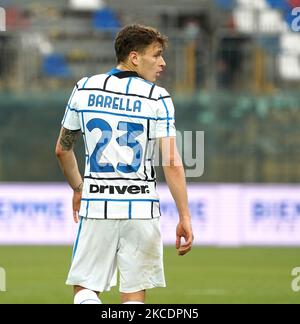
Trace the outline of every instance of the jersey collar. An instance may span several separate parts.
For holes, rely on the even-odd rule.
[[[137,72],[131,71],[123,71],[116,68],[114,68],[106,74],[111,75],[112,75],[119,78],[120,79],[131,77],[140,77]]]

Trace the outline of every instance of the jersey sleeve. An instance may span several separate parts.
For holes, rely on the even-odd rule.
[[[154,137],[156,138],[169,137],[176,137],[175,116],[175,111],[173,102],[170,96],[169,95],[165,96],[160,95],[157,101],[157,117]]]
[[[77,107],[78,109],[78,91],[80,80],[75,86],[68,101],[65,112],[62,122],[62,127],[63,127],[69,130],[77,130],[81,129],[80,121],[78,112]]]

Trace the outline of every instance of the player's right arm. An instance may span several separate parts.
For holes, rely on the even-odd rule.
[[[55,153],[58,160],[61,168],[68,182],[73,190],[73,216],[76,223],[78,222],[78,218],[80,206],[82,190],[83,186],[83,181],[79,171],[76,158],[73,149],[77,139],[81,132],[81,127],[78,114],[76,107],[78,106],[78,88],[88,79],[83,77],[76,85],[73,90],[67,105],[64,117],[62,122],[62,126],[56,145]]]
[[[73,206],[73,216],[76,223],[78,222],[78,213],[79,213],[81,197],[83,184],[82,178],[79,171],[77,161],[73,149],[77,139],[81,131],[73,131],[62,127],[56,144],[55,153],[58,160],[61,168],[69,184],[73,190],[73,200],[72,198]]]
[[[176,137],[166,137],[160,139],[160,149],[162,154],[163,168],[167,184],[174,199],[176,204],[179,215],[179,222],[176,231],[176,247],[179,255],[184,255],[191,250],[194,237],[191,224],[191,217],[188,205],[188,200],[186,184],[185,174],[181,158],[178,151],[176,143]],[[185,242],[181,243],[181,238],[184,238]]]

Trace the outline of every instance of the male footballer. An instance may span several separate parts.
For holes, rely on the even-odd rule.
[[[154,28],[137,25],[130,25],[123,28],[116,37],[115,44],[117,67],[106,73],[83,78],[76,84],[67,105],[56,147],[56,155],[65,176],[73,191],[73,213],[74,221],[79,223],[78,234],[74,245],[72,262],[66,284],[74,286],[74,304],[101,304],[101,292],[107,291],[116,284],[117,269],[120,275],[120,284],[121,302],[129,304],[144,304],[147,289],[166,286],[163,265],[163,249],[160,228],[160,216],[159,198],[156,188],[156,175],[154,167],[154,157],[155,143],[159,143],[163,161],[166,181],[176,203],[179,219],[176,231],[176,247],[179,255],[184,255],[191,250],[193,238],[186,186],[185,175],[180,156],[176,147],[176,134],[173,102],[168,92],[155,84],[166,66],[162,55],[168,39]],[[73,149],[79,134],[83,135],[85,147],[85,173],[83,179],[79,171]]]

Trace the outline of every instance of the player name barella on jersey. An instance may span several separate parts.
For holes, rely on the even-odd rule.
[[[90,94],[88,98],[88,106],[91,107],[95,107],[108,108],[116,110],[131,112],[141,112],[141,110],[142,104],[140,100],[135,100],[131,98],[123,98],[115,96],[113,97],[106,95],[108,96]]]

